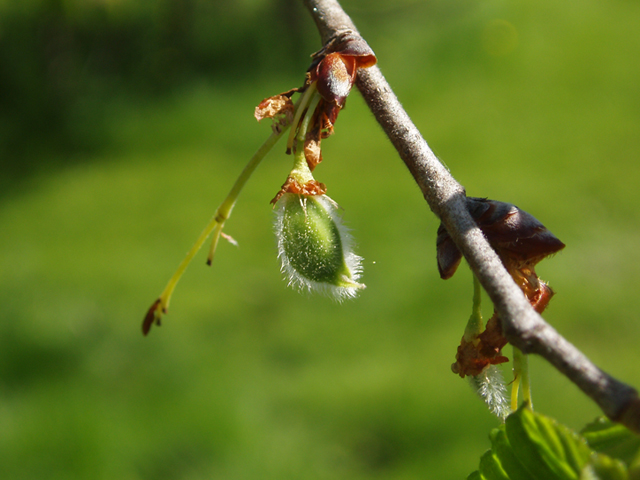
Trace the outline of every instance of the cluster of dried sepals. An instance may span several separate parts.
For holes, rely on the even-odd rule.
[[[544,258],[561,250],[565,245],[542,225],[537,219],[512,204],[486,199],[467,197],[467,207],[471,215],[504,265],[535,310],[539,313],[543,312],[554,293],[546,283],[539,279],[535,271],[535,265]],[[462,338],[452,370],[462,377],[479,375],[487,366],[505,363],[508,359],[501,354],[501,350],[508,342],[503,334],[499,316],[495,311],[484,331],[472,339]],[[438,229],[437,242],[437,254],[438,266],[441,278],[448,279],[454,274],[463,256],[450,237],[442,223]]]
[[[304,155],[311,172],[322,161],[321,140],[333,134],[335,122],[340,111],[345,105],[346,99],[355,81],[358,68],[365,68],[375,65],[377,60],[374,53],[362,37],[350,31],[345,31],[333,38],[319,51],[312,55],[313,62],[306,73],[304,85],[264,100],[256,107],[255,116],[259,121],[265,118],[274,118],[273,128],[277,131],[297,119],[297,125],[291,125],[295,135],[308,113],[312,115],[308,126],[304,143]],[[293,193],[307,195],[321,195],[326,193],[326,186],[314,180],[302,185],[294,178],[289,177],[271,203],[275,203],[284,193]],[[291,98],[294,93],[303,93],[311,88],[316,89],[321,98],[313,112],[304,111],[295,115],[295,106]],[[295,145],[288,144],[286,153],[290,154]]]

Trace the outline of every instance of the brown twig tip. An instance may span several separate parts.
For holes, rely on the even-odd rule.
[[[161,314],[166,312],[160,311],[160,306],[161,300],[159,297],[152,305],[149,309],[143,321],[142,326],[142,330],[144,337],[148,334],[154,322],[157,326],[161,326]]]

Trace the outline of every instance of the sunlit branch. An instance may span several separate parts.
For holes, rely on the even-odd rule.
[[[377,66],[360,70],[356,84],[375,117],[395,147],[420,188],[430,208],[441,220],[491,299],[500,316],[506,338],[523,352],[541,355],[572,381],[586,394],[594,400],[608,417],[640,433],[640,400],[635,389],[603,372],[535,312],[505,269],[468,212],[464,189],[437,158],[405,111]],[[336,0],[302,0],[314,19],[324,44],[339,31],[350,30],[357,32],[355,25]],[[385,59],[379,59],[383,67]]]

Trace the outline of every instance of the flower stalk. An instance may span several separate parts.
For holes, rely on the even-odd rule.
[[[520,387],[522,387],[522,401],[526,404],[528,408],[533,409],[529,371],[528,355],[524,354],[521,350],[514,346],[513,349],[513,365],[514,379],[512,383],[511,403],[511,407],[513,411],[517,410],[519,402],[519,395]]]
[[[147,335],[153,324],[160,325],[162,316],[167,313],[172,295],[180,279],[195,256],[209,237],[213,235],[211,246],[206,264],[211,265],[225,222],[230,216],[239,195],[248,180],[264,158],[286,131],[286,127],[273,131],[273,132],[256,152],[245,167],[236,181],[225,199],[218,208],[210,221],[203,230],[170,279],[160,296],[152,305],[148,311],[142,325],[143,334]]]

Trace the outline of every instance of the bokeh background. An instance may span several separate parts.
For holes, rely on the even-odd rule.
[[[471,307],[472,277],[464,265],[450,281],[439,280],[435,259],[437,220],[355,90],[336,124],[336,135],[323,143],[325,160],[315,173],[342,207],[364,259],[366,289],[357,300],[341,304],[289,290],[281,278],[271,228],[271,199],[287,175],[292,159],[277,145],[246,187],[225,230],[239,242],[239,249],[222,241],[211,269],[201,252],[182,279],[163,325],[144,339],[139,330],[142,318],[253,152],[269,134],[269,126],[253,120],[253,108],[264,98],[301,84],[311,53],[321,47],[313,22],[298,0],[28,0],[2,0],[0,4],[0,473],[1,479],[446,479],[465,478],[489,445],[488,433],[497,423],[467,384],[449,371]],[[567,245],[566,250],[541,264],[537,272],[558,292],[545,317],[607,372],[640,386],[640,161],[640,3],[628,0],[565,2],[542,0],[520,2],[456,0],[344,0],[343,4],[377,54],[381,68],[428,142],[470,194],[511,202],[536,216]],[[577,429],[600,413],[594,404],[540,358],[531,358],[535,408]]]

